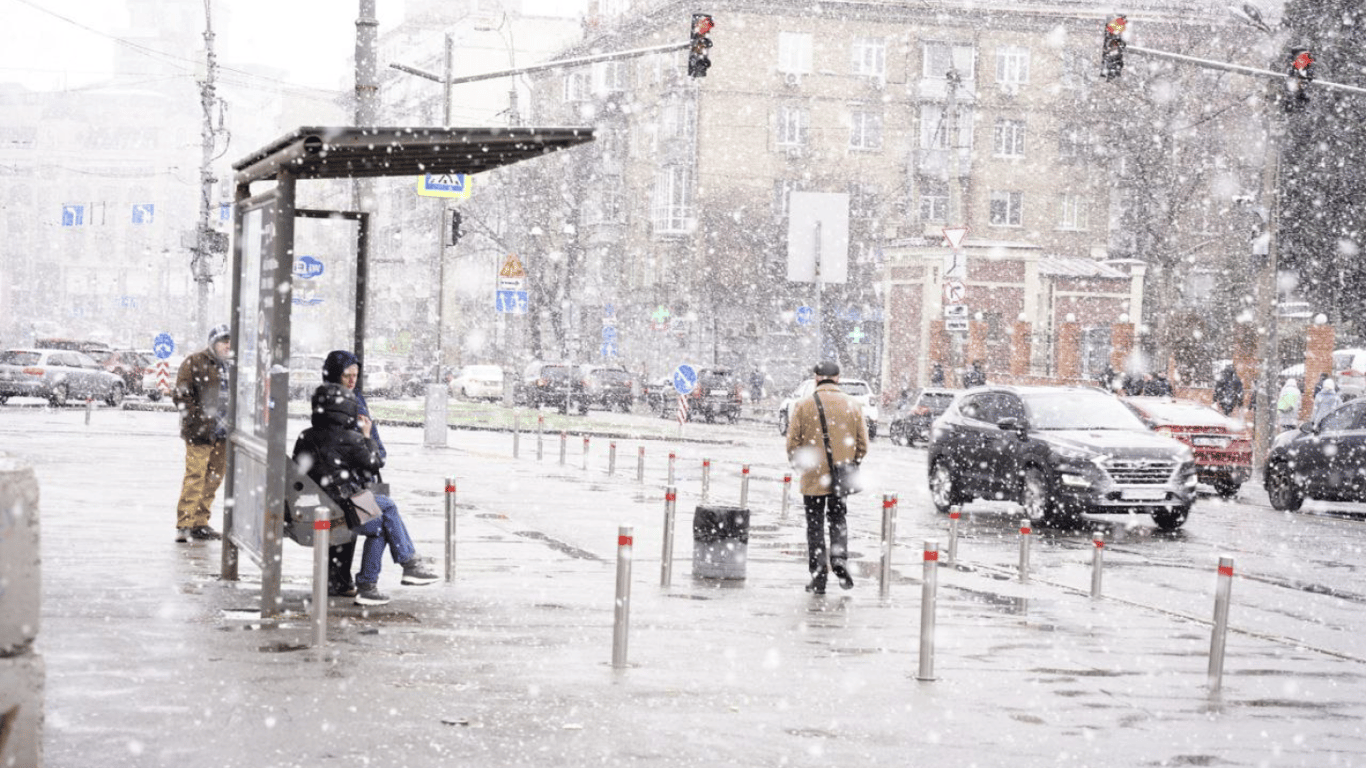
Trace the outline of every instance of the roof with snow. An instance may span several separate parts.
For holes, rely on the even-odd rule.
[[[1118,269],[1090,259],[1070,257],[1046,256],[1039,260],[1038,268],[1040,275],[1060,277],[1095,277],[1113,279],[1128,279],[1130,275]]]

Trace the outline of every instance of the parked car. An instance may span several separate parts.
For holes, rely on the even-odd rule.
[[[622,366],[584,366],[583,376],[589,405],[609,410],[630,411],[635,401],[633,376]]]
[[[939,512],[976,499],[1013,501],[1020,504],[1029,518],[1052,524],[1071,524],[1084,513],[1149,513],[1159,528],[1172,531],[1184,525],[1194,500],[1197,478],[1194,456],[1189,446],[1151,431],[1118,399],[1098,389],[1075,387],[1022,387],[989,385],[960,394],[932,426],[928,457],[930,491]]]
[[[371,358],[366,360],[359,385],[360,390],[368,397],[395,397],[401,394],[404,381],[402,366],[399,362],[392,360]]]
[[[60,338],[49,338],[45,339],[35,339],[34,348],[59,350],[78,351],[88,355],[98,360],[104,355],[112,351],[111,347],[106,343],[88,340],[79,340]]]
[[[123,379],[107,371],[89,355],[72,350],[50,349],[13,349],[0,353],[0,405],[15,396],[46,398],[55,407],[63,406],[70,400],[99,399],[112,406],[121,405],[127,391]]]
[[[666,376],[641,384],[641,400],[649,411],[657,413],[663,418],[672,417],[677,413],[677,393],[671,377]]]
[[[1344,402],[1360,397],[1366,393],[1366,349],[1343,349],[1332,352],[1333,370],[1340,396]]]
[[[1251,475],[1253,446],[1251,433],[1245,423],[1225,416],[1215,409],[1198,402],[1164,397],[1127,397],[1121,399],[1155,432],[1178,440],[1192,449],[1195,458],[1198,481],[1213,487],[1222,498],[1233,498]]]
[[[465,365],[449,384],[451,395],[467,399],[484,399],[492,401],[500,400],[503,396],[504,374],[500,365]]]
[[[1315,422],[1306,422],[1297,429],[1284,432],[1275,438],[1264,467],[1263,480],[1272,508],[1282,511],[1297,511],[1307,497],[1327,501],[1366,502],[1366,398],[1358,398],[1328,413]]]
[[[154,358],[138,350],[122,349],[91,356],[99,362],[106,370],[119,376],[124,382],[126,392],[134,394],[143,394],[143,377],[148,367],[152,365]]]
[[[738,420],[742,404],[742,384],[739,374],[729,368],[699,368],[697,384],[687,397],[689,421],[701,418],[708,422],[713,422],[723,417],[732,423]]]
[[[862,379],[842,378],[839,382],[839,386],[843,392],[859,403],[867,426],[869,439],[875,438],[878,432],[879,410],[875,401],[875,395],[870,385]],[[779,434],[786,435],[796,403],[801,400],[812,397],[815,390],[815,380],[807,377],[780,405],[777,418]]]
[[[563,414],[572,409],[577,409],[580,414],[587,414],[588,408],[584,383],[578,367],[563,363],[549,363],[534,361],[526,366],[514,395],[517,402],[535,408],[550,406],[559,409]]]
[[[289,359],[289,399],[308,399],[322,382],[323,368],[326,357],[322,355],[308,354],[292,354]]]
[[[916,441],[928,442],[933,421],[945,411],[959,392],[953,389],[928,387],[920,390],[903,406],[897,410],[896,414],[888,426],[888,434],[893,443],[912,447]]]
[[[404,367],[399,375],[401,382],[398,386],[398,395],[406,397],[419,397],[425,394],[427,385],[433,381],[434,365],[409,363]],[[456,373],[452,367],[443,365],[441,371],[439,380],[449,388]]]
[[[153,358],[149,365],[144,371],[142,379],[142,390],[148,399],[154,402],[159,400],[164,396],[169,397],[174,388],[176,379],[179,369],[185,358],[180,355],[173,355],[165,360],[166,366],[166,373],[164,384],[159,372],[161,360]]]

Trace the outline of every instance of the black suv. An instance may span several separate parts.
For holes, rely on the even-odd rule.
[[[889,437],[895,443],[907,446],[913,446],[917,440],[928,441],[930,436],[930,428],[934,420],[945,412],[957,394],[956,390],[941,388],[923,388],[913,397],[899,408],[888,428]]]
[[[610,410],[630,411],[634,403],[633,378],[625,368],[618,366],[585,366],[583,375],[588,399],[590,405]]]
[[[727,368],[704,368],[699,370],[697,384],[688,397],[689,420],[703,418],[709,423],[723,417],[732,423],[738,420],[742,403],[741,384],[739,375]]]
[[[1297,429],[1282,433],[1275,438],[1264,467],[1264,485],[1273,508],[1280,511],[1297,511],[1306,497],[1329,501],[1366,502],[1366,399],[1356,399],[1324,415],[1318,422],[1306,422]]]
[[[1107,393],[1089,388],[986,386],[963,392],[934,424],[929,444],[929,482],[933,501],[940,512],[974,499],[1015,501],[1023,506],[1026,516],[1041,522],[1071,524],[1083,513],[1148,512],[1161,530],[1175,530],[1185,523],[1194,499],[1197,479],[1192,450],[1175,440],[1153,433],[1123,403]]]
[[[564,363],[546,363],[537,361],[529,364],[524,371],[521,381],[517,382],[514,394],[517,402],[535,408],[549,406],[557,408],[561,413],[567,413],[572,409],[577,409],[580,414],[586,414],[588,410],[588,401],[585,395],[585,384],[578,367]]]

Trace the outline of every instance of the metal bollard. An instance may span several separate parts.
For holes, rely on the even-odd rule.
[[[624,668],[627,663],[627,647],[628,643],[630,586],[633,542],[633,526],[621,525],[618,532],[618,550],[612,661],[613,668]]]
[[[567,442],[567,432],[562,431],[560,437],[559,463],[562,467],[566,464]]]
[[[609,476],[614,476],[616,460],[616,441],[609,441],[609,450],[608,473]]]
[[[879,572],[879,594],[882,599],[888,599],[890,592],[892,554],[895,538],[895,528],[898,499],[896,494],[884,494],[883,499],[882,530],[881,528],[882,544],[881,562]]]
[[[1091,598],[1100,598],[1102,594],[1103,549],[1105,544],[1103,533],[1098,532],[1093,535],[1094,550],[1093,551],[1091,594]]]
[[[85,424],[90,425],[93,411],[93,398],[88,398],[86,402],[85,417]]]
[[[313,528],[314,580],[312,621],[313,647],[323,647],[327,640],[329,539],[331,523],[329,508],[321,505],[315,508],[315,518]]]
[[[445,579],[447,583],[453,582],[455,573],[456,551],[456,522],[457,496],[456,479],[448,476],[445,480],[444,496],[445,506]]]
[[[938,564],[938,542],[926,540],[924,544],[923,557],[924,561],[920,631],[919,664],[917,679],[923,681],[931,681],[935,679],[933,662]]]
[[[590,438],[586,434],[583,438],[582,461],[582,469],[586,472],[588,469],[588,462],[590,443]]]
[[[668,459],[668,465],[667,484],[671,486],[675,484],[675,464],[676,456],[675,452],[670,451]]]
[[[645,448],[643,445],[638,447],[637,478],[638,483],[644,483],[645,452]]]
[[[1030,556],[1030,540],[1032,532],[1029,519],[1021,520],[1019,529],[1020,537],[1019,578],[1022,583],[1029,581]]]
[[[661,587],[667,587],[671,586],[674,533],[676,514],[676,488],[669,485],[666,489],[662,553],[661,558]]]
[[[516,411],[514,415],[513,444],[513,458],[515,459],[519,458],[520,425],[521,415],[520,411]]]
[[[750,476],[750,467],[747,463],[742,466],[742,472],[739,507],[744,508],[748,508],[748,496]]]
[[[1234,562],[1232,557],[1219,557],[1215,606],[1208,674],[1209,685],[1211,694],[1220,693],[1221,687],[1231,593],[1232,580],[1234,573]]]
[[[786,520],[788,516],[788,512],[790,503],[790,492],[792,480],[792,475],[786,472],[783,479],[782,496],[780,516],[780,520]]]
[[[705,502],[709,500],[710,472],[710,468],[711,464],[709,458],[703,458],[702,463],[701,496],[702,501]]]
[[[949,514],[950,523],[948,549],[947,554],[948,564],[957,566],[957,545],[959,529],[959,523],[961,516],[961,507],[957,506],[951,506]]]
[[[544,417],[542,414],[538,414],[537,421],[537,460],[539,461],[543,459],[543,444],[544,422]]]

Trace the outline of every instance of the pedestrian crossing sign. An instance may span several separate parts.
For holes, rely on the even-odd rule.
[[[421,196],[466,199],[470,197],[472,188],[472,176],[465,174],[426,174],[418,178],[417,194]]]

